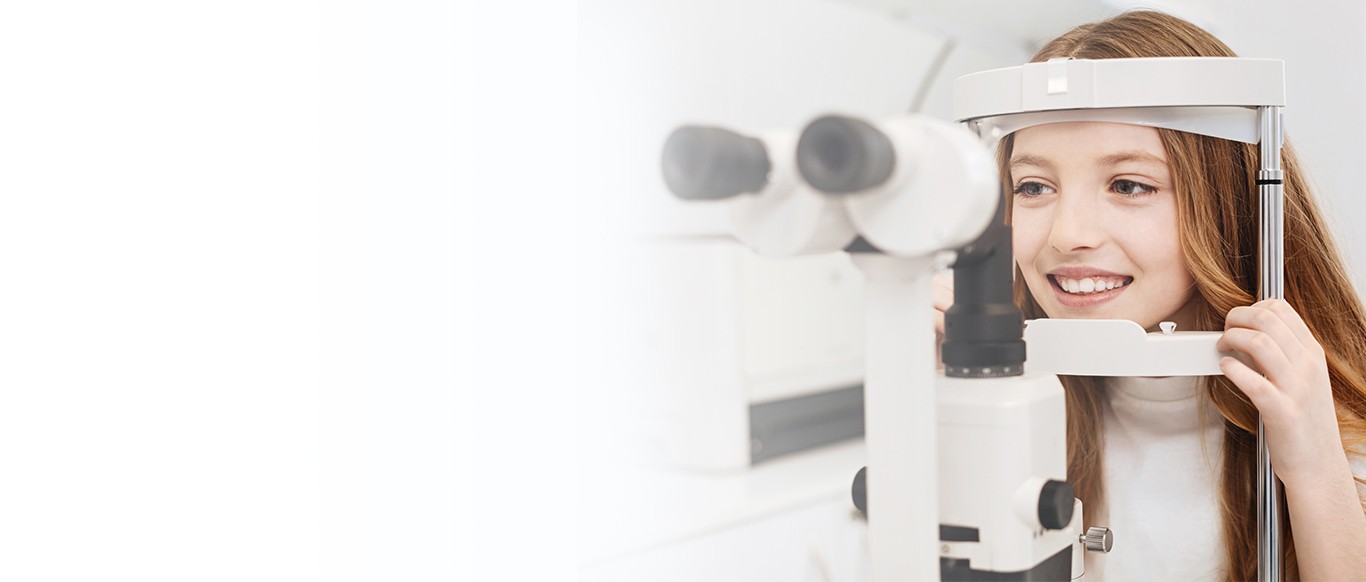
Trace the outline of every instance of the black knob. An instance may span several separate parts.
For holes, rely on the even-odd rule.
[[[866,518],[867,516],[866,474],[868,468],[864,466],[857,472],[853,482],[851,491],[854,505],[862,514]]]
[[[673,193],[682,199],[722,199],[747,192],[759,192],[767,183],[771,167],[766,147],[761,140],[717,127],[682,126],[675,130],[666,140],[662,156],[662,171],[665,182]]]
[[[819,191],[831,194],[842,194],[858,192],[881,185],[889,179],[895,167],[895,149],[890,139],[875,127],[861,120],[838,116],[826,116],[812,121],[802,132],[797,145],[797,162],[799,170],[806,182]]]
[[[1048,480],[1042,488],[1039,498],[1038,509],[1039,520],[1045,528],[1054,530],[1063,529],[1070,523],[1073,514],[1075,494],[1074,488],[1068,482],[1053,480]]]

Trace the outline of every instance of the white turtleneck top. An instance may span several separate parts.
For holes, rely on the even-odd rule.
[[[1103,408],[1103,427],[1105,443],[1104,472],[1108,512],[1098,524],[1110,527],[1114,534],[1114,549],[1107,555],[1087,553],[1085,579],[1089,581],[1222,580],[1226,569],[1220,511],[1219,478],[1222,466],[1223,440],[1222,418],[1201,388],[1199,377],[1141,378],[1109,378],[1106,383],[1108,401]],[[1366,457],[1350,456],[1354,475],[1366,476]]]
[[[1107,555],[1087,553],[1086,580],[1216,580],[1225,570],[1220,522],[1218,480],[1222,464],[1222,418],[1199,390],[1199,377],[1135,378],[1107,379],[1108,403],[1103,407],[1104,473],[1108,511],[1102,523],[1114,532],[1114,549]]]

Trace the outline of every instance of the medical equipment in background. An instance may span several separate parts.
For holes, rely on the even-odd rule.
[[[787,253],[829,252],[851,237],[850,223],[861,236],[845,247],[868,278],[867,441],[870,471],[860,472],[855,484],[866,483],[865,508],[876,497],[868,517],[875,579],[1064,579],[1081,577],[1084,564],[1080,550],[1108,551],[1112,537],[1101,527],[1080,535],[1081,509],[1065,481],[1064,404],[1056,373],[1080,373],[1065,346],[1051,346],[1047,337],[1068,336],[1069,325],[1092,325],[1092,331],[1133,336],[1131,329],[1082,321],[1035,322],[1030,353],[1048,353],[1055,368],[1024,373],[1019,316],[1010,303],[1010,251],[994,164],[984,146],[949,125],[916,116],[873,124],[831,116],[810,123],[800,139],[796,156],[805,182],[843,202],[772,198],[766,214],[779,217],[802,204],[820,218],[800,223],[786,245],[772,245],[760,221],[736,211],[736,235],[754,248]],[[961,78],[955,87],[956,115],[988,143],[1023,127],[1061,121],[1111,121],[1164,127],[1262,144],[1262,296],[1280,294],[1279,117],[1284,94],[1281,62],[1249,59],[1118,59],[1105,61],[1059,60],[985,72]],[[765,185],[784,183],[788,154],[756,140],[714,128],[682,128],[669,139],[709,143],[709,154],[666,146],[665,175],[675,193],[688,198],[765,198]],[[945,375],[934,383],[938,406],[926,406],[916,391],[932,385],[929,279],[938,251],[957,248],[955,305],[946,316]],[[1164,331],[1136,340],[1151,347],[1178,342],[1195,347],[1194,367],[1143,367],[1159,376],[1217,371],[1214,337]],[[1262,507],[1261,579],[1278,579],[1275,508]],[[1268,467],[1260,474],[1259,489],[1274,503],[1274,476]],[[1132,85],[1166,88],[1133,97],[1118,89]],[[1095,375],[1130,375],[1134,369],[1117,367]],[[938,467],[938,475],[915,468]],[[1230,81],[1212,87],[1209,78]]]
[[[863,278],[847,260],[835,254],[802,252],[803,248],[822,244],[835,251],[848,242],[837,239],[852,230],[851,225],[817,224],[827,198],[800,186],[794,168],[770,167],[786,160],[767,160],[766,150],[795,147],[796,131],[778,132],[755,139],[716,130],[681,133],[666,143],[664,178],[686,197],[706,197],[734,187],[762,189],[763,195],[736,198],[727,209],[744,228],[733,233],[750,244],[747,248],[729,237],[691,236],[681,240],[652,240],[647,258],[636,267],[651,282],[650,336],[668,357],[657,356],[659,378],[652,378],[662,396],[639,423],[650,450],[640,451],[669,466],[705,472],[732,474],[759,464],[838,442],[864,437],[863,339],[862,322]],[[715,163],[736,165],[737,175],[711,166]],[[782,261],[769,260],[750,249],[757,246],[764,255],[790,257]],[[739,181],[733,184],[711,183],[720,176]],[[834,241],[802,238],[818,234]]]

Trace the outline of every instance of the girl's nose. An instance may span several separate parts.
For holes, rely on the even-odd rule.
[[[1073,253],[1093,249],[1099,246],[1105,237],[1099,216],[1093,203],[1085,197],[1073,196],[1060,196],[1055,210],[1049,235],[1049,244],[1057,251],[1063,253]]]

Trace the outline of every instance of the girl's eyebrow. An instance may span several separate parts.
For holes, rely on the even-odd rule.
[[[1166,161],[1147,152],[1136,150],[1118,152],[1099,158],[1098,163],[1104,166],[1113,166],[1128,162],[1148,163],[1166,166]],[[1033,155],[1024,154],[1012,158],[1009,165],[1012,169],[1018,166],[1033,166],[1042,168],[1049,171],[1056,171],[1055,166],[1049,159]]]
[[[1014,157],[1012,157],[1009,165],[1012,169],[1018,166],[1033,166],[1042,168],[1051,171],[1055,171],[1055,168],[1051,161],[1041,157],[1026,154]]]
[[[1131,150],[1108,155],[1099,160],[1100,164],[1106,166],[1112,166],[1127,162],[1152,163],[1166,167],[1166,161],[1158,157],[1146,152],[1135,150]]]

